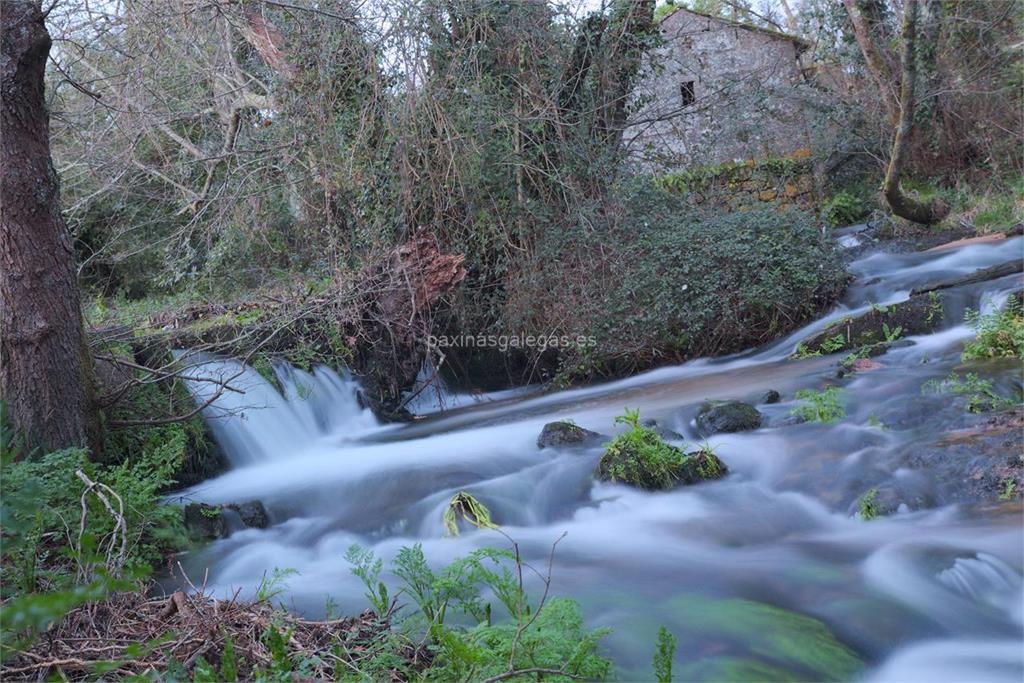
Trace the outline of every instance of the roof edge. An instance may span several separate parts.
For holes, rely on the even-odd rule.
[[[665,21],[679,11],[683,10],[693,15],[717,21],[728,26],[739,28],[756,32],[778,39],[790,41],[796,44],[802,51],[812,47],[812,43],[804,38],[790,34],[727,18],[709,14],[695,10],[680,4],[671,12],[662,18],[661,22]]]

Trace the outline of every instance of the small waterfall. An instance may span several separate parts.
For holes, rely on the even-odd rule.
[[[457,392],[452,389],[429,358],[422,365],[412,389],[407,393],[403,407],[414,415],[428,415],[470,406],[499,401],[529,393],[535,386],[530,385],[494,392]]]
[[[350,377],[340,375],[326,366],[317,366],[310,373],[281,362],[273,367],[282,392],[253,368],[235,360],[210,357],[202,357],[188,364],[183,373],[186,377],[186,386],[199,405],[209,404],[203,410],[203,415],[231,463],[236,467],[283,459],[305,449],[326,436],[336,434],[344,439],[377,427],[378,423],[370,410],[361,407],[358,398],[358,384]],[[179,354],[179,362],[186,357]]]

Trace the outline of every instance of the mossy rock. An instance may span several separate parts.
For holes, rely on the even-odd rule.
[[[228,533],[227,525],[221,506],[210,505],[203,503],[192,503],[185,506],[184,511],[184,525],[191,535],[198,538],[212,540],[226,537]]]
[[[886,330],[896,337],[934,333],[941,327],[944,317],[941,299],[937,294],[931,293],[914,295],[906,301],[891,305],[874,307],[856,318],[846,317],[834,323],[821,332],[805,340],[802,345],[806,353],[825,354],[871,347],[878,353],[884,353],[889,347],[885,342],[894,342],[894,338],[887,339]]]
[[[728,472],[727,466],[710,450],[702,450],[694,452],[687,453],[682,463],[680,483],[685,484],[695,484],[703,481],[723,478]]]
[[[199,539],[210,540],[225,538],[233,531],[241,527],[266,529],[269,525],[269,517],[263,503],[257,500],[240,503],[233,503],[222,505],[213,505],[202,503],[191,503],[186,505],[183,512],[185,527],[192,536]]]
[[[684,631],[700,634],[702,639],[713,638],[719,645],[716,652],[700,653],[708,658],[699,660],[682,672],[686,680],[693,678],[716,680],[804,680],[828,681],[851,680],[862,670],[863,662],[855,652],[838,640],[828,626],[818,619],[783,608],[756,601],[741,599],[719,599],[693,594],[674,598],[671,605],[677,609],[677,622]],[[686,634],[676,634],[685,643]]]
[[[728,472],[727,468],[715,454],[708,450],[688,454],[680,449],[665,442],[653,428],[638,426],[619,436],[607,446],[595,473],[599,480],[622,483],[646,490],[666,490],[681,485],[688,485],[723,477]]]
[[[752,658],[736,657],[707,657],[682,667],[679,672],[679,680],[736,682],[747,681],[796,682],[806,679],[782,668]]]
[[[649,419],[643,421],[643,426],[649,427],[655,430],[663,439],[675,441],[680,441],[684,440],[684,436],[677,432],[661,425],[654,419]]]
[[[569,421],[556,421],[545,425],[537,440],[537,446],[541,449],[551,447],[576,446],[591,446],[599,444],[607,438],[596,432],[581,427]]]
[[[749,404],[737,401],[724,401],[705,404],[700,410],[696,418],[696,425],[700,434],[705,437],[718,433],[731,433],[756,429],[762,425],[763,415],[755,408]]]

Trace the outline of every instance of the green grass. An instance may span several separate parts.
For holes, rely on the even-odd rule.
[[[829,387],[819,392],[811,389],[796,391],[796,398],[805,402],[789,412],[807,421],[828,424],[834,423],[845,416],[845,410],[839,400],[842,390],[836,387]]]
[[[906,179],[901,184],[904,189],[914,193],[924,200],[940,198],[951,208],[951,213],[939,226],[954,227],[964,223],[971,225],[979,232],[1001,232],[1020,222],[1024,222],[1024,179],[1016,178],[996,178],[985,186],[973,186],[964,182],[958,182],[954,185],[944,185],[933,179]]]

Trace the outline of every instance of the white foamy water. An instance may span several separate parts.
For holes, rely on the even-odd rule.
[[[241,531],[188,557],[189,574],[209,573],[208,584],[226,596],[239,588],[249,595],[272,568],[296,568],[285,602],[312,615],[322,612],[328,596],[345,612],[365,609],[364,589],[342,559],[350,543],[361,543],[388,560],[402,547],[419,542],[435,567],[478,547],[506,543],[494,532],[475,531],[444,539],[441,513],[453,493],[466,489],[481,499],[529,560],[545,562],[553,542],[566,532],[555,555],[553,591],[579,599],[589,626],[615,629],[605,644],[625,680],[649,679],[654,636],[662,623],[679,636],[676,670],[709,681],[729,662],[754,661],[802,681],[829,677],[810,660],[820,642],[785,618],[748,624],[749,605],[765,605],[819,620],[835,640],[864,662],[860,678],[881,681],[1021,681],[1023,673],[1021,610],[1024,565],[1019,506],[1010,512],[955,505],[911,456],[964,414],[954,399],[925,396],[920,387],[958,367],[960,349],[972,332],[958,319],[879,358],[885,367],[843,381],[846,417],[836,425],[777,426],[793,407],[795,390],[833,383],[835,357],[786,360],[800,340],[840,317],[904,299],[916,285],[1009,260],[1021,250],[1021,239],[930,254],[868,256],[851,266],[860,279],[836,310],[769,347],[717,360],[702,359],[605,384],[556,393],[518,392],[460,398],[443,386],[409,405],[429,418],[410,425],[381,425],[358,403],[356,382],[325,367],[309,373],[278,367],[279,392],[257,372],[230,361],[206,359],[194,369],[198,378],[232,378],[231,385],[204,413],[233,463],[233,470],[184,492],[187,498],[212,502],[263,500],[274,523],[270,529]],[[611,436],[614,418],[628,405],[696,443],[691,420],[705,399],[755,400],[770,387],[784,394],[782,404],[761,407],[767,425],[753,432],[715,435],[708,441],[731,470],[724,480],[653,494],[591,479],[602,450],[537,449],[536,438],[545,423],[563,418]],[[867,523],[855,516],[857,499],[870,488],[898,491],[901,513]],[[963,306],[998,305],[1020,282],[1019,276],[953,292]],[[212,396],[218,384],[196,381],[189,386],[200,403]]]

